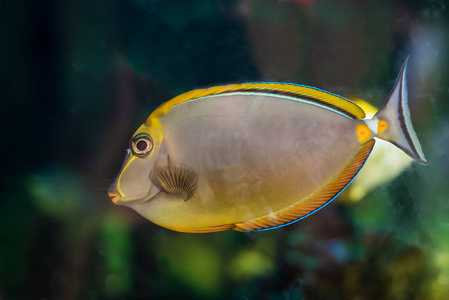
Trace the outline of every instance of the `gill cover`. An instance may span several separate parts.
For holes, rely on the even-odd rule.
[[[153,170],[162,138],[160,134],[155,133],[147,125],[143,124],[135,133],[130,142],[130,149],[127,154],[120,172],[116,179],[109,189],[109,193],[113,195],[119,196],[121,201],[145,200],[152,196],[160,190],[154,185],[150,179],[151,171]]]

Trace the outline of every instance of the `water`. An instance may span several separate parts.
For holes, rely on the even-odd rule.
[[[0,2],[0,58],[0,85],[2,109],[2,183],[0,209],[0,299],[279,299],[447,299],[449,292],[449,109],[448,56],[448,9],[443,1],[348,1],[344,3],[313,0],[283,1],[214,1],[100,0],[85,2],[44,0],[32,1]],[[270,231],[254,233],[224,232],[205,234],[183,234],[161,228],[147,221],[128,208],[114,205],[107,196],[107,189],[119,170],[131,135],[155,107],[180,93],[196,88],[235,82],[284,81],[316,86],[348,97],[363,99],[378,107],[383,103],[407,54],[411,55],[409,72],[411,116],[430,165],[426,167],[413,163],[398,176],[356,198],[348,191],[321,211],[293,225]],[[374,177],[389,169],[365,170]],[[388,164],[381,159],[376,166]]]

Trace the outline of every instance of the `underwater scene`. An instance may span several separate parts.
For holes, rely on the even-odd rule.
[[[31,299],[242,299],[292,300],[297,299],[410,299],[449,300],[449,5],[443,0],[343,0],[84,0],[0,1],[0,79],[2,155],[0,213],[0,300]]]

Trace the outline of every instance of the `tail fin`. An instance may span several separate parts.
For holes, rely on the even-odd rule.
[[[408,57],[403,65],[392,90],[386,101],[382,107],[373,118],[378,120],[378,133],[377,137],[383,139],[392,143],[401,149],[412,158],[422,164],[427,165],[428,163],[421,148],[419,141],[412,125],[408,103],[408,98],[406,74],[408,59]]]

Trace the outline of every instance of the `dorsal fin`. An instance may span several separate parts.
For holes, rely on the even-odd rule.
[[[353,119],[363,119],[365,115],[364,111],[355,103],[345,98],[329,92],[316,88],[308,86],[285,83],[279,83],[261,82],[259,83],[252,83],[236,84],[212,87],[207,89],[199,89],[190,91],[180,95],[161,105],[151,114],[147,120],[147,125],[151,124],[151,121],[168,112],[172,107],[184,102],[197,100],[204,97],[224,94],[241,93],[264,93],[269,94],[290,96],[314,104],[336,110]]]

